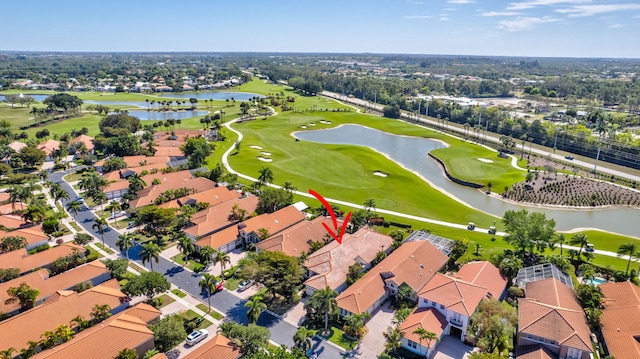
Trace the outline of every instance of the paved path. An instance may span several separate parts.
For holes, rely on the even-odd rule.
[[[165,275],[169,281],[182,290],[201,300],[206,304],[207,298],[202,294],[198,285],[200,275],[185,270],[179,265],[161,256],[158,263],[153,263],[154,270]],[[212,307],[225,315],[227,319],[243,324],[247,323],[246,315],[245,300],[238,297],[226,290],[213,294],[212,301]],[[272,340],[277,343],[294,346],[293,337],[298,327],[267,313],[263,312],[258,323],[270,330]],[[92,234],[95,238],[100,238],[100,234],[91,227],[96,216],[86,207],[77,214],[77,222],[86,232]],[[321,358],[341,358],[344,351],[331,344],[316,339],[313,346],[317,346]],[[55,172],[50,174],[49,180],[61,184],[64,190],[70,194],[70,198],[75,199],[78,195],[75,190],[61,178],[69,172]],[[116,243],[119,233],[114,228],[108,228],[104,234],[104,243],[113,249],[117,248]],[[131,260],[142,266],[139,256],[141,246],[137,244],[129,252]]]

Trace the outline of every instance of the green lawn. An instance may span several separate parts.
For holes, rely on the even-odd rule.
[[[176,301],[175,300],[173,297],[172,297],[166,294],[164,294],[159,297],[161,299],[162,303],[161,308],[166,306]]]
[[[129,266],[130,267],[140,273],[142,273],[146,272],[146,270],[145,268],[138,265],[130,261]]]
[[[73,172],[75,173],[70,173],[64,176],[63,179],[67,182],[73,182],[78,181],[82,178],[82,174],[81,173],[77,173]]]
[[[171,292],[181,298],[187,297],[185,293],[178,289],[174,289],[172,290],[171,291]]]
[[[344,334],[342,330],[335,327],[330,327],[330,336],[323,336],[333,343],[347,350],[351,350],[357,345],[358,341],[354,341],[346,338],[343,334]]]
[[[104,246],[100,243],[96,242],[94,245],[99,248],[106,252],[106,253],[111,254],[115,253],[111,248]]]
[[[204,267],[205,266],[192,260],[190,260],[186,263],[186,267],[195,272],[200,272]],[[183,266],[185,266],[184,254],[179,254],[171,258],[174,261],[179,264]]]
[[[190,310],[179,313],[180,317],[181,317],[189,321],[195,320],[198,324],[196,328],[197,329],[201,329],[206,328],[212,325],[213,323],[203,318],[193,310]]]
[[[212,309],[209,313],[209,309],[207,305],[203,304],[198,304],[196,307],[202,311],[206,313],[212,317],[218,320],[220,320],[225,316],[220,313]]]

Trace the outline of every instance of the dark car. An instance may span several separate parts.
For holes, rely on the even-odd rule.
[[[565,158],[569,160],[573,160],[575,158],[572,156],[565,156]]]

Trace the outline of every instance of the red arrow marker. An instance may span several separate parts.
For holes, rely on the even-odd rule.
[[[341,230],[338,225],[337,218],[330,204],[319,194],[313,190],[309,189],[309,193],[318,199],[323,205],[327,210],[332,219],[334,230],[331,230],[326,223],[322,223],[326,231],[341,245],[342,240],[346,227],[349,222],[352,213],[350,211],[347,215],[343,224]]]

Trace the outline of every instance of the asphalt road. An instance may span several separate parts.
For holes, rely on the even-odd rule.
[[[206,304],[207,300],[206,295],[202,294],[198,285],[201,276],[186,270],[179,265],[160,256],[159,263],[153,263],[153,269],[165,275],[169,281],[193,296],[200,299]],[[245,300],[225,291],[213,294],[211,304],[219,312],[225,314],[227,320],[245,324],[248,322],[246,316],[247,311],[244,307]],[[271,333],[271,340],[279,344],[284,344],[290,347],[294,345],[293,336],[298,328],[266,312],[262,312],[258,324],[269,329]],[[320,358],[341,358],[345,352],[318,339],[314,339],[314,347]],[[76,215],[77,223],[90,233],[100,240],[101,236],[98,231],[92,228],[96,216],[85,208]],[[75,199],[78,195],[72,187],[61,178],[69,172],[54,172],[49,175],[49,180],[61,184],[63,189],[69,193],[71,200]],[[104,234],[104,241],[106,246],[118,251],[116,243],[119,233],[109,227]],[[138,255],[141,249],[140,244],[129,250],[130,259],[143,266]]]

